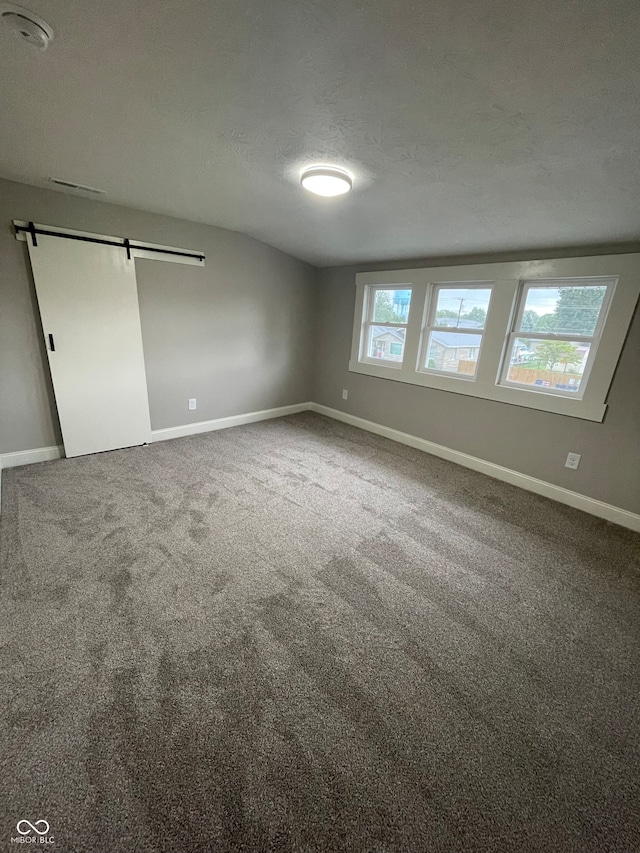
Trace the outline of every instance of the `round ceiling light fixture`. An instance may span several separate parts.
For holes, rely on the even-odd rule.
[[[315,194],[327,197],[342,195],[349,192],[352,188],[352,178],[350,174],[344,170],[340,168],[332,166],[314,166],[306,169],[302,172],[300,180],[302,187]]]
[[[2,28],[13,32],[16,37],[31,47],[39,51],[45,51],[54,36],[53,30],[42,18],[26,9],[11,3],[0,3],[0,24]]]

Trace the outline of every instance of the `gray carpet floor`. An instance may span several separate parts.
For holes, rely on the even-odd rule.
[[[15,849],[16,822],[48,820],[56,850],[109,853],[175,851],[425,851],[479,853],[631,853],[640,849],[640,536],[435,458],[308,412],[292,417],[154,445],[4,471],[0,532],[2,725],[0,749],[2,849]]]

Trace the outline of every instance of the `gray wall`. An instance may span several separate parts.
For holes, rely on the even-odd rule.
[[[0,454],[58,444],[61,440],[26,248],[14,238],[10,224],[14,218],[202,250],[208,255],[205,269],[146,260],[136,261],[152,427],[157,429],[310,400],[404,431],[640,513],[640,318],[637,313],[610,394],[606,420],[600,424],[360,375],[348,372],[354,304],[354,276],[358,270],[383,268],[383,263],[317,270],[245,235],[0,180]],[[556,250],[554,256],[640,250],[638,245]],[[469,263],[523,259],[525,252],[499,256],[467,258]],[[563,467],[568,450],[584,455],[577,473]],[[428,263],[445,264],[465,262],[459,258],[439,258]],[[187,398],[198,398],[198,410],[188,412]],[[428,264],[424,259],[403,264],[408,268]],[[342,388],[349,388],[349,401],[341,400]]]
[[[306,401],[311,399],[313,371],[313,339],[317,272],[313,267],[242,234],[0,180],[0,453],[50,446],[61,441],[37,306],[25,244],[15,240],[11,225],[13,218],[204,251],[207,259],[205,268],[144,260],[136,262],[152,428],[157,429]],[[189,413],[186,403],[191,396],[198,399],[198,410]]]
[[[362,270],[463,263],[464,259],[444,258],[434,262],[412,261],[405,264],[368,265],[323,269],[319,278],[320,295],[315,388],[313,398],[316,402],[446,446],[637,513],[640,508],[640,315],[637,310],[608,398],[609,408],[602,424],[348,372],[355,294],[355,273]],[[568,451],[582,453],[579,471],[566,470],[564,464]],[[526,254],[468,258],[469,263],[526,258]],[[555,257],[597,253],[593,247],[579,252],[554,252]],[[349,400],[342,401],[342,389],[349,389]],[[621,251],[621,247],[604,247],[611,252]],[[628,248],[638,252],[638,246]]]

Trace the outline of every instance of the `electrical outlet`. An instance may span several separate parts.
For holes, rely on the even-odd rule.
[[[347,400],[348,398],[348,391],[347,389],[343,389],[342,394],[342,398],[343,400]]]
[[[196,410],[197,406],[197,403],[196,398],[190,398],[188,402],[188,406],[189,410]]]
[[[581,458],[581,454],[570,452],[567,456],[565,467],[575,470],[577,470],[579,466]]]

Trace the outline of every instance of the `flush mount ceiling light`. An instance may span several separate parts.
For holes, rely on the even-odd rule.
[[[315,194],[327,197],[337,196],[349,192],[352,188],[352,178],[346,171],[337,167],[329,166],[318,166],[305,169],[302,174],[300,180],[302,187]]]
[[[22,42],[39,51],[45,51],[54,36],[52,28],[40,17],[24,8],[10,3],[0,3],[0,24],[3,29],[14,33]]]

